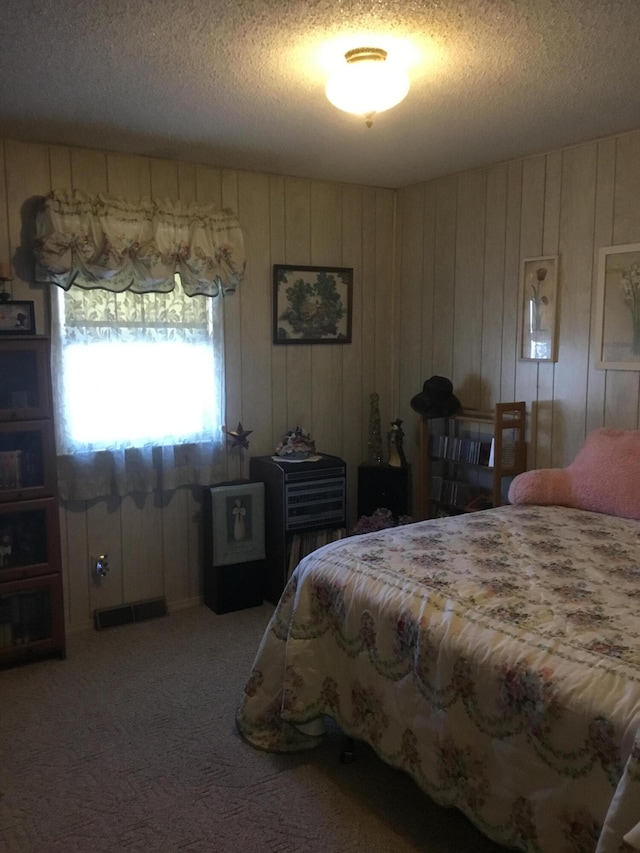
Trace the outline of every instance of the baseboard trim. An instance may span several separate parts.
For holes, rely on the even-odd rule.
[[[203,598],[200,596],[189,598],[171,602],[167,602],[168,612],[171,613],[203,605]],[[94,629],[94,623],[93,619],[88,619],[82,622],[65,623],[65,631],[67,636],[86,632]]]

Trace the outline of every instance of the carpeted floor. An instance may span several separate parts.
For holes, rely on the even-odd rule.
[[[237,735],[233,715],[271,609],[265,606],[219,616],[202,606],[143,623],[69,637],[67,659],[46,661],[0,671],[0,852],[7,853],[101,853],[105,851],[271,853],[409,853],[498,853],[503,849],[486,841],[457,811],[438,808],[405,775],[382,764],[368,748],[359,744],[354,763],[340,764],[343,737],[335,730],[318,750],[303,755],[281,756],[255,751]]]

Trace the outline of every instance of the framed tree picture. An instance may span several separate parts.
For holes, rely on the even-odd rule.
[[[352,303],[353,269],[338,267],[320,267],[293,265],[274,265],[273,274],[273,344],[343,344],[351,342],[352,328]]]
[[[596,351],[595,367],[599,369],[630,370],[640,371],[640,243],[603,247],[599,251],[597,304],[597,322],[595,338]]]
[[[525,258],[522,262],[520,289],[520,345],[519,356],[521,360],[555,362],[557,358],[557,342],[556,338],[558,255]]]

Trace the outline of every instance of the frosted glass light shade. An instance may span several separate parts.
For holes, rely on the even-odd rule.
[[[406,71],[398,65],[388,61],[386,51],[378,48],[359,48],[345,53],[346,63],[331,75],[326,85],[326,94],[329,101],[338,108],[347,112],[367,116],[384,111],[396,105],[406,97],[410,87],[410,82]]]

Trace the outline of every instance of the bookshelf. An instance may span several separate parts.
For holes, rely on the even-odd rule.
[[[55,653],[63,658],[65,653],[64,615],[58,506],[56,494],[55,450],[49,366],[49,339],[41,336],[18,336],[0,338],[0,667]]]
[[[526,407],[524,402],[498,403],[491,412],[466,410],[454,416],[435,419],[420,418],[420,442],[421,476],[419,484],[419,505],[422,519],[490,508],[504,504],[505,481],[526,469],[525,425]]]

